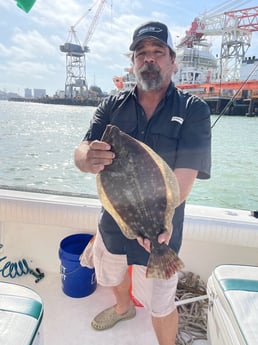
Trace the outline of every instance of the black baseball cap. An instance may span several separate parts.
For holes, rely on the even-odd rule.
[[[171,35],[166,25],[160,22],[155,21],[150,21],[138,27],[134,32],[133,37],[133,41],[130,46],[129,49],[132,51],[136,50],[135,49],[137,44],[142,40],[146,38],[153,38],[157,39],[167,46],[175,53],[172,40]]]

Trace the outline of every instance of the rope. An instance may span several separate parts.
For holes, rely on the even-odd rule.
[[[18,276],[20,276],[28,274],[30,271],[27,261],[24,259],[23,259],[16,262],[12,262],[8,261],[2,264],[4,265],[0,268],[0,272],[3,278],[8,278],[6,277],[14,278]],[[0,263],[6,259],[7,259],[7,256],[3,256],[5,257],[0,258]],[[0,250],[3,246],[2,243],[1,245],[0,243]]]
[[[14,278],[18,276],[20,276],[28,274],[30,271],[27,261],[24,259],[22,259],[17,262],[13,262],[15,263],[9,261],[5,262],[3,267],[0,270],[1,274],[3,278],[8,278],[6,277]],[[4,257],[0,258],[0,262],[1,262],[7,258],[5,255]]]
[[[199,276],[191,272],[181,272],[180,271],[176,297],[176,301],[178,304],[179,321],[178,332],[176,341],[176,345],[190,345],[194,343],[194,341],[201,340],[207,340],[207,316],[208,302],[206,292],[206,287],[205,283],[201,280]],[[186,300],[186,303],[183,301]]]
[[[35,283],[37,283],[44,277],[44,273],[42,272],[37,268],[36,267],[36,271],[30,269],[27,260],[23,258],[23,259],[16,261],[18,262],[5,261],[7,258],[7,256],[4,256],[0,258],[0,263],[1,265],[3,261],[3,266],[0,266],[0,274],[1,274],[3,278],[9,278],[7,277],[14,278],[19,277],[23,275],[31,274],[36,278]],[[3,246],[3,244],[0,244],[0,250]]]

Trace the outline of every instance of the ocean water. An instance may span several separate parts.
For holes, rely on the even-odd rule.
[[[81,107],[0,101],[0,185],[18,188],[28,188],[70,193],[78,193],[96,195],[95,175],[82,173],[74,166],[73,159],[74,149],[84,136],[94,111],[94,107]],[[258,118],[222,116],[212,130],[212,175],[210,180],[197,180],[188,199],[188,203],[201,205],[249,210],[258,210]],[[216,122],[217,116],[212,115],[212,123]]]

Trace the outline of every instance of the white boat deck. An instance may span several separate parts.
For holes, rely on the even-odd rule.
[[[105,308],[115,303],[110,289],[98,286],[94,293],[86,297],[80,298],[73,298],[68,296],[63,293],[61,285],[61,275],[53,273],[47,274],[39,283],[35,283],[35,278],[29,274],[22,277],[11,279],[5,279],[1,278],[0,281],[10,282],[29,287],[35,291],[41,296],[44,306],[44,310],[40,338],[40,345],[79,345],[83,344],[98,345],[140,345],[144,344],[153,345],[158,345],[151,323],[150,314],[142,307],[137,307],[137,313],[135,318],[127,321],[119,322],[114,328],[104,331],[96,331],[92,329],[90,324],[95,315]],[[208,341],[195,341],[193,345],[208,345]]]
[[[115,303],[114,299],[110,290],[98,286],[96,290],[92,295],[82,298],[72,298],[63,293],[62,288],[58,250],[62,239],[70,234],[81,233],[95,234],[97,226],[97,222],[100,206],[99,201],[90,199],[5,190],[0,190],[0,243],[4,245],[0,252],[0,259],[7,257],[1,263],[1,269],[6,261],[16,262],[22,258],[26,258],[31,268],[39,267],[45,273],[45,277],[39,283],[35,283],[35,278],[31,275],[27,275],[13,279],[5,279],[0,273],[0,280],[30,287],[40,295],[44,304],[44,312],[42,326],[43,333],[41,345],[108,345],[158,345],[152,328],[150,314],[143,308],[137,308],[137,314],[134,319],[118,323],[114,328],[101,332],[96,331],[91,328],[91,321],[99,312]],[[199,275],[205,282],[217,265],[228,263],[246,264],[257,265],[258,231],[258,219],[253,217],[248,211],[221,209],[199,206],[187,205],[184,232],[184,238],[180,256],[184,262],[187,270]],[[198,341],[193,345],[208,345],[207,341]]]

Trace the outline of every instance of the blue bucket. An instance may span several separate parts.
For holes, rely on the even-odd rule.
[[[61,262],[61,267],[60,267],[62,279],[62,289],[65,294],[69,296],[78,298],[87,296],[91,294],[95,291],[97,284],[95,276],[95,268],[91,269],[86,267],[81,267],[79,258],[86,246],[89,242],[93,236],[88,234],[74,234],[76,235],[71,235],[63,239],[60,244],[59,255]]]

